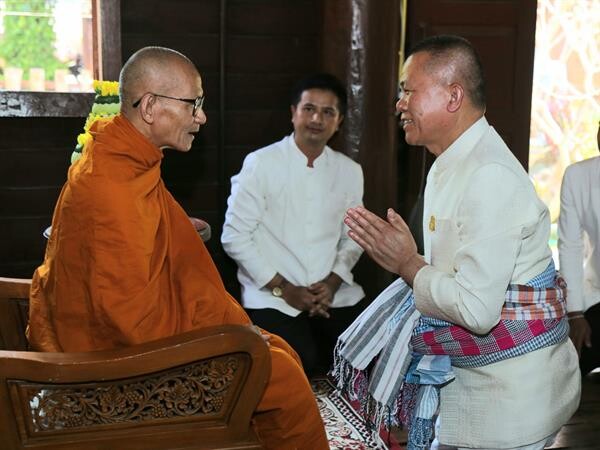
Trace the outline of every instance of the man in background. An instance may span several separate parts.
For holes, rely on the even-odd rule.
[[[558,242],[560,270],[567,284],[567,304],[571,337],[580,357],[580,367],[583,375],[600,366],[600,185],[600,157],[597,156],[571,165],[565,170],[561,188],[560,214],[558,221]],[[597,134],[597,143],[600,151],[600,125]]]
[[[362,310],[364,291],[353,279],[352,270],[363,250],[347,237],[343,219],[346,208],[362,205],[363,187],[363,174],[360,166],[342,153],[333,150],[326,145],[342,123],[346,107],[346,90],[336,78],[328,74],[318,74],[300,81],[292,91],[291,110],[294,132],[280,141],[251,153],[246,157],[241,172],[233,178],[222,238],[224,249],[238,264],[238,278],[241,284],[243,305],[254,322],[263,328],[281,336],[298,352],[308,375],[323,374],[331,367],[334,346],[338,336]]]

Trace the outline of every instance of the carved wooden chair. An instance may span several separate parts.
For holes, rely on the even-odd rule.
[[[4,278],[0,277],[0,350],[28,350],[28,343],[25,335],[25,331],[28,319],[28,312],[29,292],[31,280],[27,279]]]
[[[0,349],[0,449],[23,449],[261,449],[259,441],[250,424],[251,418],[266,386],[270,372],[270,357],[268,348],[260,336],[248,327],[228,325],[203,329],[118,350],[78,353],[49,353]],[[3,346],[15,344],[23,350],[25,321],[15,323],[8,319],[17,317],[26,320],[26,302],[29,292],[29,280],[0,279],[0,334]],[[10,336],[16,330],[23,336]]]

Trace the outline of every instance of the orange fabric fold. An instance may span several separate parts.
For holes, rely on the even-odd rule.
[[[94,138],[81,159],[71,167],[55,211],[44,264],[33,274],[29,338],[34,348],[49,351],[83,351],[121,347],[176,334],[204,326],[226,323],[251,323],[244,311],[227,293],[210,255],[185,213],[164,186],[160,170],[162,151],[154,146],[123,117],[117,116],[113,121],[95,123],[91,131]]]
[[[250,320],[239,304],[227,293],[210,255],[184,211],[167,190],[161,178],[162,151],[149,142],[125,117],[117,116],[111,121],[97,121],[91,128],[93,139],[86,147],[81,159],[71,166],[55,210],[44,262],[33,274],[31,293],[28,337],[33,348],[43,351],[87,351],[123,347],[164,337],[207,326],[222,324],[251,324]],[[328,448],[322,422],[313,396],[296,354],[282,339],[273,335],[271,379],[255,416],[255,427],[266,448]]]

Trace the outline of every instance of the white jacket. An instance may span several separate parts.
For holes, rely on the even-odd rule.
[[[569,311],[583,311],[600,302],[600,157],[595,157],[570,165],[566,170],[562,182],[560,212],[558,223],[558,242],[560,270],[567,284],[567,306]]]
[[[548,210],[537,196],[527,174],[496,132],[483,116],[437,158],[428,175],[424,208],[424,240],[425,258],[431,264],[418,271],[414,281],[415,304],[423,314],[443,319],[478,333],[487,333],[499,320],[508,283],[524,284],[547,268],[552,256],[548,244],[550,225]],[[456,379],[441,389],[440,421],[441,425],[440,442],[459,447],[490,448],[512,448],[537,442],[557,431],[577,409],[580,396],[580,377],[577,354],[570,340],[566,340],[558,344],[486,366],[474,368],[453,368]]]
[[[241,172],[230,180],[232,185],[221,239],[225,252],[238,263],[238,278],[242,287],[242,300],[245,308],[253,309],[272,308],[290,316],[297,316],[301,311],[289,305],[281,298],[275,297],[264,287],[278,272],[295,285],[306,286],[322,280],[334,271],[343,281],[335,295],[331,307],[348,307],[357,303],[365,296],[362,287],[353,281],[352,270],[363,251],[349,236],[343,218],[348,208],[362,205],[363,187],[363,174],[360,166],[345,155],[326,146],[311,168],[307,167],[307,158],[297,146],[292,135],[250,154],[245,158]]]

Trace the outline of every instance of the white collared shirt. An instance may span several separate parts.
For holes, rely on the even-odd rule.
[[[595,157],[571,165],[566,169],[561,186],[561,196],[560,213],[558,221],[558,243],[560,266],[560,271],[567,284],[567,310],[572,311],[585,311],[590,307],[600,302],[600,157]]]
[[[363,250],[347,236],[347,228],[342,221],[347,208],[362,205],[363,187],[363,174],[360,165],[341,153],[334,151],[327,146],[311,167],[307,167],[307,158],[296,145],[293,134],[277,142],[249,154],[245,159],[240,173],[231,179],[232,186],[221,239],[225,250],[238,264],[238,279],[242,286],[243,307],[251,309],[273,308],[291,316],[297,316],[301,311],[288,305],[283,299],[274,297],[265,286],[278,272],[294,285],[306,286],[324,279],[333,271],[344,281],[335,295],[332,307],[353,306],[365,296],[362,288],[354,282],[351,272]]]

